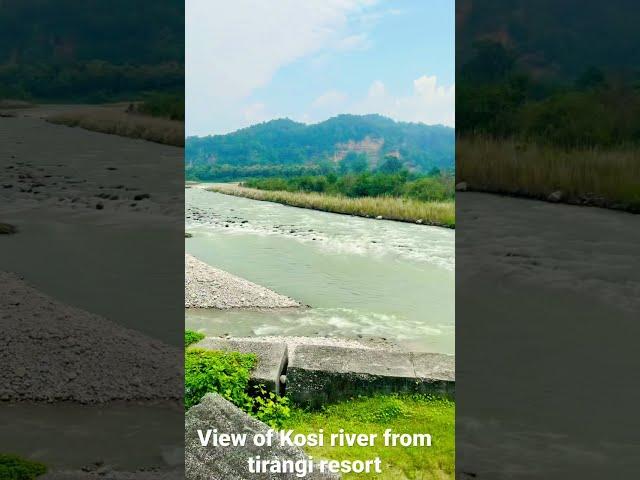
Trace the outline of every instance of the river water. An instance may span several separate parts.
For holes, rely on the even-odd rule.
[[[454,296],[455,232],[451,229],[355,217],[297,208],[210,192],[200,188],[188,188],[186,192],[186,230],[194,236],[186,240],[186,251],[205,262],[291,297],[312,308],[295,311],[264,312],[192,310],[186,311],[186,326],[213,335],[228,334],[238,336],[293,335],[383,339],[413,351],[454,353]]]

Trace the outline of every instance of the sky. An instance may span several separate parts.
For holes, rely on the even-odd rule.
[[[341,113],[363,114],[376,113],[398,120],[455,126],[455,0],[270,0],[236,0],[232,1],[186,0],[186,132],[188,136],[222,134],[276,118],[287,118],[306,123],[316,123]]]

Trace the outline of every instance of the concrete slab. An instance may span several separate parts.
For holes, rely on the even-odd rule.
[[[271,446],[254,446],[253,437],[257,434],[264,434],[270,429],[267,425],[248,415],[217,394],[207,394],[200,403],[187,411],[185,417],[185,480],[250,480],[258,478],[263,479],[298,479],[295,473],[250,473],[248,462],[250,458],[258,456],[262,459],[289,459],[295,461],[309,459],[300,448],[280,445],[280,440],[276,437]],[[217,429],[217,434],[247,434],[245,446],[202,446],[198,432],[199,428],[205,436],[208,429]],[[319,473],[314,471],[304,477],[313,480],[339,480],[339,476]]]
[[[416,386],[419,393],[438,393],[443,394],[452,398],[455,396],[455,356],[442,354],[430,353],[411,353],[416,377],[418,381]]]
[[[213,350],[226,351],[231,351],[255,354],[257,357],[257,364],[251,372],[250,386],[264,385],[268,391],[271,391],[279,395],[283,395],[283,389],[280,382],[280,377],[283,373],[287,365],[288,352],[286,343],[275,343],[229,340],[207,337],[194,345],[195,347]]]
[[[418,361],[420,374],[417,373],[414,363],[414,354],[401,352],[366,349],[303,345],[297,347],[290,356],[287,371],[287,394],[295,403],[313,408],[346,399],[363,395],[386,394],[407,392],[438,393],[451,394],[454,381],[448,360],[435,357],[421,357]],[[429,372],[429,365],[433,371]]]

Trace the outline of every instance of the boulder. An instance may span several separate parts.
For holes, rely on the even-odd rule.
[[[277,434],[271,446],[255,446],[252,440],[256,434],[264,434],[270,429],[267,425],[248,415],[217,394],[207,394],[198,405],[191,408],[185,415],[185,480],[243,480],[266,479],[298,479],[295,473],[250,473],[249,468],[249,459],[259,455],[261,459],[289,459],[294,461],[309,459],[300,448],[289,446],[281,446]],[[217,429],[217,433],[240,434],[247,434],[245,446],[202,446],[198,433],[199,429],[205,432],[209,429]],[[338,476],[313,472],[303,477],[312,480],[340,479]]]
[[[548,201],[551,202],[555,203],[560,202],[565,198],[565,196],[563,192],[558,190],[551,193],[547,198]]]

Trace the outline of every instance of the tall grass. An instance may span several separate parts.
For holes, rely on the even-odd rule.
[[[158,143],[176,146],[184,146],[184,122],[135,113],[127,112],[123,106],[105,106],[101,107],[80,108],[74,110],[53,115],[47,118],[48,122],[74,127],[78,127],[98,132],[151,141]]]
[[[498,140],[482,137],[459,138],[456,143],[457,182],[467,182],[469,189],[527,196],[546,199],[552,192],[559,191],[563,193],[563,200],[569,203],[588,204],[640,212],[640,150],[636,147],[620,147],[616,149],[602,149],[590,148],[566,150],[556,147],[510,140]]]
[[[315,193],[261,190],[243,187],[235,184],[213,184],[209,189],[216,192],[249,198],[256,200],[269,201],[297,207],[319,210],[336,213],[375,218],[380,216],[384,219],[455,228],[455,205],[454,201],[436,202],[427,202],[410,199],[390,197],[365,197],[353,198]]]

